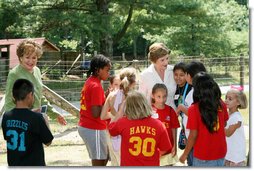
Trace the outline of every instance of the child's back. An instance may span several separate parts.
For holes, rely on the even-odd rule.
[[[149,117],[142,119],[130,120],[124,117],[115,122],[110,124],[109,132],[110,131],[111,136],[122,135],[121,156],[121,166],[159,166],[160,151],[169,151],[171,146],[169,142],[168,136],[165,127],[162,122],[156,119]]]
[[[53,136],[47,126],[42,115],[43,114],[33,112],[28,109],[23,108],[23,109],[14,108],[14,109],[4,114],[2,124],[4,138],[7,142],[8,164],[10,166],[43,166],[45,165],[43,144],[48,144],[53,140]]]
[[[117,115],[111,122],[109,125],[109,131],[112,136],[122,135],[121,148],[121,166],[159,166],[160,162],[160,154],[164,154],[171,151],[172,147],[165,127],[162,122],[156,119],[151,118],[151,113],[152,111],[144,95],[136,91],[130,91],[126,99],[126,106],[125,110],[123,111],[124,102],[121,106]],[[124,111],[125,114],[124,118],[122,116]]]
[[[6,112],[3,116],[2,123],[3,136],[6,141],[7,145],[7,150],[8,166],[45,166],[44,153],[43,144],[50,145],[53,139],[53,136],[50,131],[41,113],[36,113],[30,110],[34,101],[34,91],[33,84],[29,81],[25,79],[17,79],[14,84],[12,92],[16,106],[15,108],[10,111]]]

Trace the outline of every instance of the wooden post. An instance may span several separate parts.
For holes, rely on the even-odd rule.
[[[240,54],[240,63],[239,61],[240,69],[240,85],[243,89],[244,87],[244,58],[243,54]]]
[[[133,54],[134,58],[132,59],[137,59],[137,38],[136,35],[133,39]]]
[[[125,57],[125,53],[122,53],[122,61],[127,61]]]
[[[229,70],[228,65],[229,62],[228,57],[226,57],[224,62],[225,68],[225,75],[227,76],[229,72],[227,71]]]

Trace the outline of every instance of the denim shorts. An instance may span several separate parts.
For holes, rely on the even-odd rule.
[[[193,166],[193,148],[192,148],[188,155],[187,160],[188,167],[189,166]]]
[[[196,167],[213,167],[224,166],[224,158],[223,158],[216,160],[201,160],[195,157],[193,157],[193,166]]]

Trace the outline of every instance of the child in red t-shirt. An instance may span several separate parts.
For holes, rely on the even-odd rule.
[[[193,89],[194,87],[193,97],[194,103],[189,107],[188,112],[188,117],[187,128],[190,129],[190,132],[185,150],[179,159],[183,164],[186,159],[193,146],[193,166],[199,167],[203,167],[224,166],[224,160],[227,150],[226,140],[224,128],[227,120],[228,120],[228,114],[225,103],[221,99],[221,93],[220,89],[218,85],[213,79],[210,75],[204,72],[200,72],[194,76],[193,81]]]
[[[172,144],[172,150],[170,154],[165,155],[161,157],[160,161],[160,165],[162,166],[167,165],[171,165],[175,164],[178,160],[177,153],[177,145],[176,140],[177,142],[177,135],[176,137],[177,132],[177,128],[181,127],[180,126],[176,113],[172,107],[165,104],[168,95],[167,88],[164,84],[156,83],[158,84],[155,84],[152,90],[152,100],[151,104],[153,109],[156,114],[158,114],[158,118],[165,126],[167,130],[171,144]]]
[[[170,152],[172,148],[168,135],[167,131],[165,127],[162,122],[157,119],[151,118],[152,109],[144,95],[142,93],[133,90],[129,92],[124,103],[120,107],[119,111],[116,116],[109,125],[109,131],[112,136],[122,135],[121,148],[121,166],[159,166],[160,162],[160,156]]]
[[[120,84],[118,89],[114,91],[109,94],[102,109],[101,116],[102,120],[114,118],[119,110],[119,107],[126,97],[129,91],[134,89],[136,84],[136,69],[128,67],[123,69],[122,69],[119,74]],[[116,136],[113,137],[109,135],[110,138],[108,142],[110,157],[112,166],[119,166],[120,164],[120,153],[121,137],[120,135]]]
[[[111,67],[111,63],[109,59],[102,55],[96,55],[91,61],[90,65],[90,69],[88,73],[88,78],[85,83],[82,90],[81,95],[81,100],[80,117],[78,130],[79,134],[85,143],[90,157],[92,161],[92,166],[106,166],[108,159],[109,154],[108,153],[108,147],[106,143],[107,140],[106,121],[100,119],[101,110],[105,101],[105,96],[104,91],[101,84],[101,80],[107,80],[109,76],[109,72]],[[92,74],[90,77],[90,73]]]

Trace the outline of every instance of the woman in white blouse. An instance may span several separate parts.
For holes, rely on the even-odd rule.
[[[157,83],[164,83],[166,86],[168,90],[168,95],[167,99],[166,104],[169,105],[175,109],[176,109],[174,102],[174,96],[176,88],[176,84],[174,78],[173,70],[173,66],[169,65],[169,55],[171,51],[162,43],[153,43],[149,48],[149,50],[148,57],[152,64],[141,73],[139,83],[139,91],[143,93],[147,98],[150,103],[151,101],[151,93],[153,86]]]

